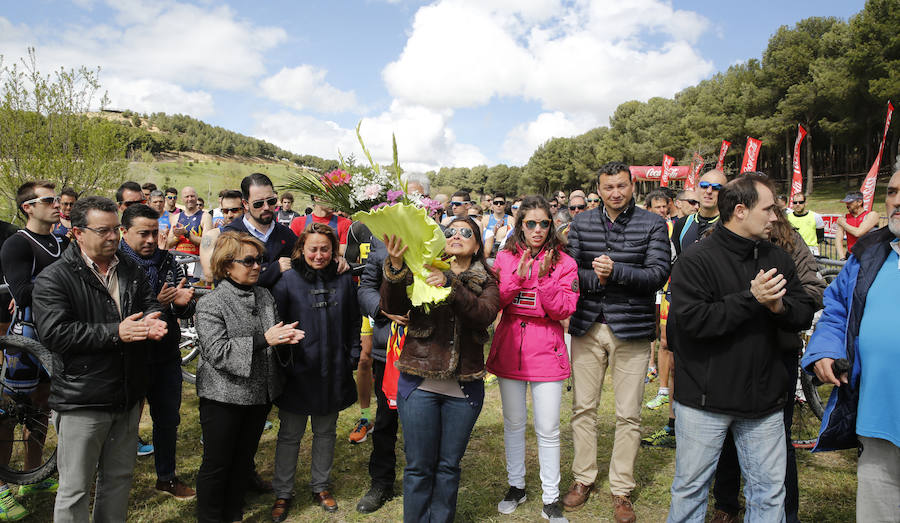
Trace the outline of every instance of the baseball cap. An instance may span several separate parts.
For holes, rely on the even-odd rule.
[[[847,193],[845,197],[839,202],[844,203],[849,203],[855,201],[864,199],[862,192],[858,191],[852,191]]]

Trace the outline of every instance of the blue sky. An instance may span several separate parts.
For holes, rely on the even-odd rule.
[[[570,136],[604,124],[617,105],[628,100],[670,95],[736,63],[761,56],[770,35],[781,25],[791,25],[808,16],[850,17],[865,5],[862,0],[724,2],[696,0],[438,0],[430,2],[401,0],[261,1],[75,0],[71,2],[32,0],[28,2],[4,2],[0,17],[0,52],[8,63],[35,46],[41,70],[84,65],[102,68],[101,81],[116,108],[150,112],[185,113],[239,132],[262,138],[293,151],[334,158],[337,152],[358,152],[353,128],[361,119],[363,136],[377,159],[388,159],[391,133],[397,134],[401,161],[408,169],[424,170],[442,167],[525,163],[535,147],[553,136]]]

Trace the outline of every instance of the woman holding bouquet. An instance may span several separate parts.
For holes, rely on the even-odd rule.
[[[454,257],[448,270],[443,272],[428,265],[427,283],[452,289],[445,302],[424,307],[412,307],[406,288],[412,281],[412,275],[403,258],[406,248],[401,239],[394,236],[384,238],[388,253],[381,290],[382,309],[387,313],[402,315],[409,313],[409,322],[404,347],[396,366],[401,373],[398,384],[398,411],[403,427],[406,462],[403,485],[404,522],[449,522],[454,520],[460,476],[460,463],[484,399],[484,374],[483,347],[488,338],[487,328],[494,320],[499,309],[499,297],[496,279],[484,260],[480,229],[470,217],[455,217],[444,230],[446,241],[445,253]]]
[[[526,392],[530,383],[543,495],[543,518],[558,522],[566,521],[559,500],[560,462],[560,405],[564,380],[570,376],[569,359],[560,321],[569,317],[574,312],[578,297],[577,265],[573,259],[563,252],[564,247],[554,229],[549,205],[542,196],[529,196],[523,200],[515,221],[514,232],[498,255],[494,264],[499,280],[500,303],[504,311],[496,330],[486,368],[498,377],[504,416],[504,433],[509,489],[497,508],[501,514],[510,514],[526,499],[525,484],[525,426],[527,417]]]
[[[340,246],[335,232],[328,224],[311,223],[299,235],[292,254],[291,270],[284,272],[272,291],[279,314],[287,321],[297,321],[306,334],[302,342],[279,350],[279,359],[285,370],[286,380],[284,391],[274,402],[279,408],[280,426],[276,445],[274,477],[272,483],[276,498],[271,515],[274,522],[285,521],[291,504],[300,443],[309,418],[313,434],[310,485],[313,501],[328,512],[336,511],[338,506],[329,489],[336,439],[336,426],[339,412],[356,402],[357,394],[352,372],[359,357],[361,319],[354,285],[350,271],[338,274],[335,258]]]

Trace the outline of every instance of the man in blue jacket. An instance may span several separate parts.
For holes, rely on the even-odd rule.
[[[618,523],[629,523],[636,520],[629,496],[636,485],[633,472],[634,463],[640,444],[640,416],[645,377],[650,355],[649,341],[656,337],[655,295],[669,276],[671,255],[666,222],[659,216],[636,206],[633,197],[634,183],[628,166],[620,162],[610,162],[599,169],[598,185],[602,206],[577,214],[571,225],[568,238],[570,253],[577,263],[581,291],[576,311],[571,318],[569,331],[572,336],[572,363],[574,384],[572,425],[574,446],[573,472],[574,484],[562,501],[566,510],[576,510],[587,501],[598,473],[596,415],[604,378],[610,361],[616,362],[612,371],[616,408],[616,432],[609,469],[609,481],[614,503],[615,519]]]
[[[896,364],[900,357],[900,345],[896,337],[897,299],[900,294],[900,169],[893,174],[887,189],[886,206],[888,226],[871,232],[858,240],[843,270],[825,293],[825,309],[801,362],[804,369],[815,374],[821,381],[837,386],[828,401],[816,450],[834,450],[859,446],[857,502],[857,521],[896,521],[900,505],[900,415],[896,408],[883,408],[895,404],[900,395],[900,382],[896,378]],[[846,360],[850,372],[832,366],[838,360]]]

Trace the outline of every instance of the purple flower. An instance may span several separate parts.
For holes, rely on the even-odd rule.
[[[392,202],[396,202],[398,200],[402,197],[404,193],[402,191],[398,190],[390,190],[388,191],[387,192],[387,197],[388,201]]]

